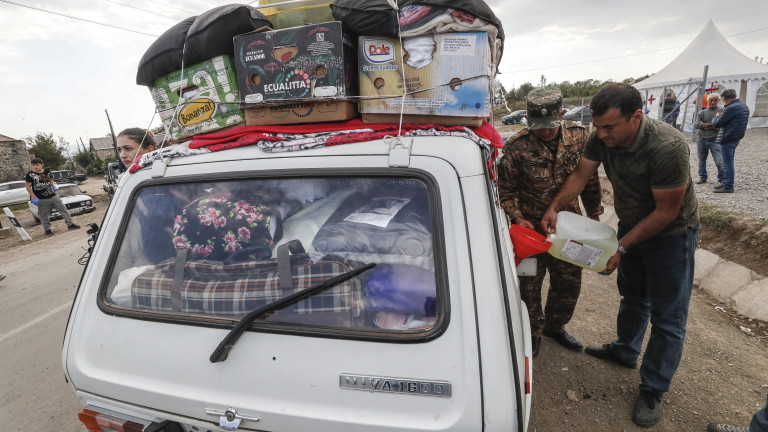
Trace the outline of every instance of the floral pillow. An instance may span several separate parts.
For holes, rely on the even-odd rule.
[[[281,220],[278,212],[265,205],[256,205],[244,200],[235,200],[228,194],[217,194],[198,199],[189,203],[175,219],[173,243],[177,251],[189,249],[188,259],[205,259],[215,261],[233,260],[242,261],[249,259],[265,259],[271,257],[271,247],[282,236]]]

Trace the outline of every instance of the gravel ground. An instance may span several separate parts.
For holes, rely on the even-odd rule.
[[[716,183],[717,171],[711,155],[707,158],[708,183],[694,185],[699,202],[716,206],[728,211],[751,217],[762,218],[768,218],[768,179],[765,174],[768,169],[768,128],[755,128],[746,131],[746,135],[741,141],[735,152],[735,194],[712,193],[713,188]],[[697,151],[695,142],[690,142],[691,177],[695,181],[699,180]]]

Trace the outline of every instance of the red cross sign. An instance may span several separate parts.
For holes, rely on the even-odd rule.
[[[655,99],[656,100],[653,96],[653,94],[651,94],[648,100],[650,103],[651,105]]]

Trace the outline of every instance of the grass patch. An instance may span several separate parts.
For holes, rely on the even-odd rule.
[[[736,217],[732,214],[715,206],[707,205],[701,205],[699,209],[700,213],[701,222],[710,228],[721,230],[733,228]]]

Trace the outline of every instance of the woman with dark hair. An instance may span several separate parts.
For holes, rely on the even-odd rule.
[[[127,169],[136,159],[144,154],[155,150],[157,145],[151,133],[145,129],[137,128],[128,128],[119,133],[117,137],[117,146],[119,158]]]

